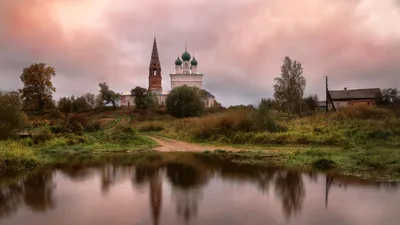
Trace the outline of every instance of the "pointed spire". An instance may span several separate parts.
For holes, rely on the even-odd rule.
[[[158,64],[160,63],[159,59],[157,45],[156,38],[154,35],[153,49],[152,47],[151,59],[150,64]]]
[[[185,51],[187,51],[187,42],[185,42]]]

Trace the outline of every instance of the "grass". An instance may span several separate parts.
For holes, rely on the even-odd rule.
[[[157,146],[156,142],[142,135],[135,130],[130,122],[130,117],[120,116],[104,125],[98,130],[91,132],[85,132],[81,134],[65,133],[60,133],[54,134],[48,125],[40,125],[39,127],[32,129],[33,133],[32,138],[27,138],[19,140],[0,141],[0,171],[6,172],[27,170],[54,163],[55,159],[61,156],[81,155],[88,154],[112,152],[123,152],[147,149]]]
[[[203,117],[179,120],[171,122],[164,130],[163,135],[189,141],[209,141],[230,144],[265,145],[307,145],[330,146],[338,146],[349,149],[358,146],[362,146],[367,147],[371,146],[400,147],[400,119],[388,111],[381,109],[369,107],[359,107],[342,110],[336,113],[326,114],[324,113],[306,117],[288,118],[271,115],[267,116],[267,121],[256,113],[248,110],[229,110],[219,114],[212,114]]]
[[[355,176],[365,178],[370,178],[384,180],[400,180],[400,149],[381,149],[367,150],[357,149],[349,150],[326,148],[310,148],[305,150],[271,151],[261,151],[263,150],[233,152],[221,150],[212,152],[208,151],[203,152],[204,155],[213,157],[217,156],[225,159],[229,159],[236,163],[258,165],[266,165],[278,167],[290,167],[300,169],[313,169],[325,171],[328,170],[342,174]]]
[[[318,114],[306,117],[282,117],[277,113],[269,115],[261,115],[253,110],[228,110],[218,114],[209,114],[203,117],[186,119],[173,119],[168,116],[160,114],[131,115],[127,109],[114,112],[110,111],[102,112],[107,118],[107,123],[95,122],[103,119],[100,115],[90,112],[80,116],[91,118],[83,134],[62,134],[52,133],[45,127],[46,121],[40,121],[37,135],[32,139],[25,139],[21,141],[6,141],[0,142],[0,170],[23,170],[37,166],[46,165],[58,158],[66,156],[86,155],[94,153],[123,152],[152,148],[158,144],[144,136],[142,132],[153,132],[166,137],[204,144],[221,145],[227,145],[244,149],[248,148],[257,150],[239,152],[229,152],[219,151],[202,153],[206,156],[210,155],[227,158],[238,163],[286,166],[300,168],[311,168],[336,170],[346,174],[383,179],[398,179],[400,171],[400,119],[389,112],[385,110],[374,108],[353,108],[329,114]],[[263,149],[274,149],[267,151]]]

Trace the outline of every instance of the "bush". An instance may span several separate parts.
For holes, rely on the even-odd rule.
[[[49,126],[43,126],[38,128],[37,128],[32,131],[32,138],[35,144],[39,144],[51,139],[55,136],[53,134],[51,131]]]
[[[6,139],[13,135],[17,131],[25,126],[27,122],[26,115],[22,111],[21,103],[17,94],[6,93],[0,92],[0,139]]]
[[[35,167],[39,164],[39,160],[32,150],[17,142],[13,141],[8,141],[0,143],[0,170],[6,171],[9,170],[14,171],[30,169]]]
[[[138,131],[141,132],[159,131],[160,131],[164,130],[165,126],[166,125],[162,122],[158,121],[145,121],[147,122],[142,122],[142,123],[138,125]]]
[[[341,109],[336,112],[331,113],[332,118],[339,120],[358,119],[364,119],[362,120],[371,119],[385,119],[393,116],[393,114],[387,110],[376,107],[368,106],[360,105],[362,106],[354,106],[346,108]]]
[[[91,120],[93,121],[89,121],[84,128],[85,131],[88,132],[92,132],[97,131],[101,129],[101,122],[98,120]]]
[[[50,126],[50,129],[53,134],[59,134],[64,132],[65,131],[63,126],[59,125],[52,125],[54,126]]]
[[[73,115],[68,117],[66,123],[65,121],[64,130],[65,128],[66,132],[73,133],[79,135],[83,134],[84,126],[88,125],[87,124],[87,120],[85,116],[77,114]]]
[[[204,112],[204,104],[201,97],[200,92],[198,89],[184,85],[175,88],[171,91],[166,100],[166,107],[167,113],[173,116],[181,118],[188,117],[193,117],[202,115]]]
[[[34,145],[35,143],[33,139],[29,137],[28,138],[24,138],[20,140],[20,143],[25,146],[29,147]]]

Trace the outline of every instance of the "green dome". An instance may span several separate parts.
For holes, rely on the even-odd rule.
[[[178,57],[176,61],[175,60],[175,65],[182,65],[182,60]]]
[[[191,59],[191,55],[185,50],[185,51],[182,55],[181,57],[183,61],[189,61]]]
[[[195,58],[194,56],[193,59],[191,61],[191,65],[193,66],[197,66],[198,63],[196,59]]]

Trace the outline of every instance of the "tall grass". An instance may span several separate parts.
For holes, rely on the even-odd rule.
[[[30,169],[35,167],[40,164],[40,161],[36,154],[32,150],[25,146],[17,142],[13,141],[0,141],[0,170],[9,171],[16,171]]]
[[[266,114],[260,115],[260,113],[254,110],[228,110],[219,114],[213,114],[198,118],[185,119],[174,122],[169,130],[165,132],[171,136],[179,137],[184,139],[197,140],[212,140],[232,144],[264,144],[268,145],[295,144],[308,145],[312,144],[319,145],[330,145],[341,146],[347,148],[357,145],[375,145],[400,146],[400,119],[387,110],[371,107],[353,107],[328,114],[321,113],[306,117],[288,118]]]

